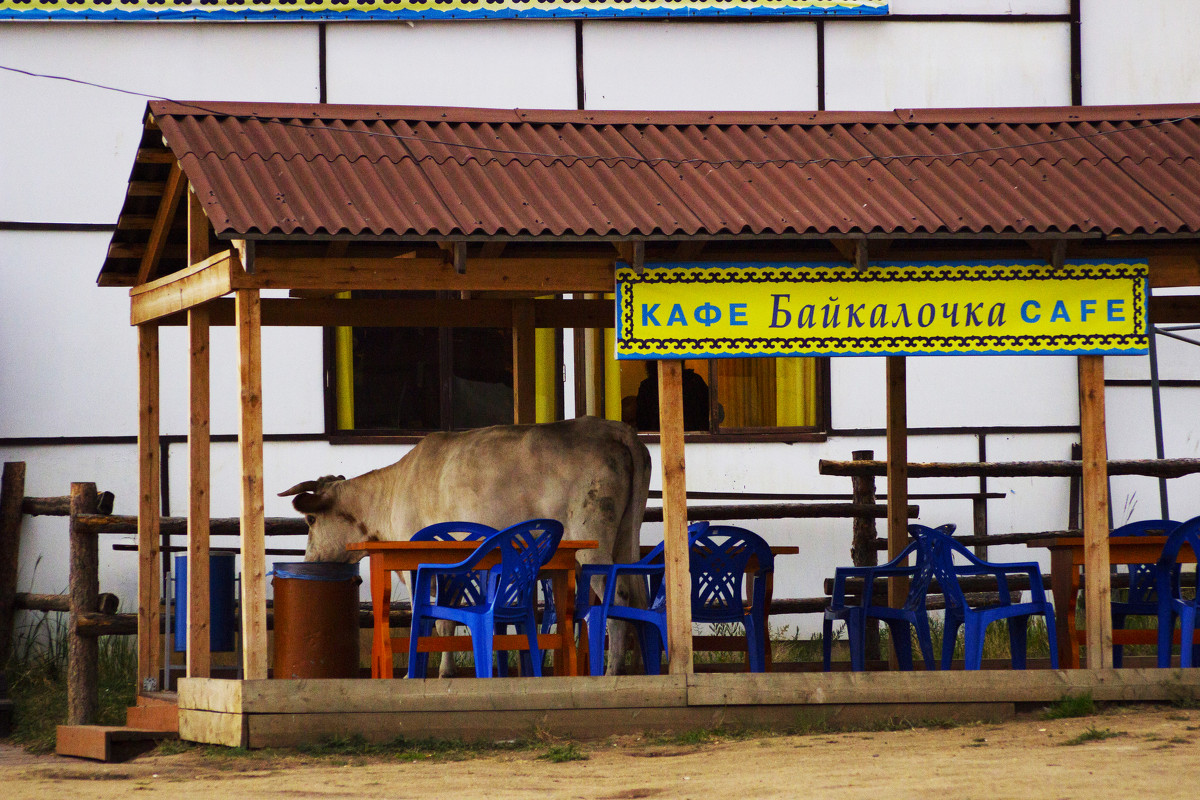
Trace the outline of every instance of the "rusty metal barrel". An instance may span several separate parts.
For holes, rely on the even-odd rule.
[[[360,579],[358,565],[335,562],[276,563],[273,571],[274,609],[274,677],[286,679],[305,678],[358,678],[359,662],[359,628],[358,619]]]

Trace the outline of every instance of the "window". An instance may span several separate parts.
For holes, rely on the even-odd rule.
[[[435,430],[456,430],[509,423],[515,419],[512,328],[344,327],[326,329],[327,431],[368,435],[414,435]],[[757,358],[684,361],[685,430],[719,435],[754,435],[820,431],[828,425],[828,358]],[[592,381],[577,380],[576,385],[598,393],[588,404],[576,397],[578,409],[628,422],[646,433],[658,430],[656,362],[613,360],[613,330],[592,339],[592,356],[577,355],[575,363],[582,372],[588,363],[597,374]],[[562,419],[564,369],[561,331],[540,328],[535,331],[536,419],[540,422]],[[430,299],[432,292],[354,292],[355,299]]]
[[[685,430],[719,433],[758,433],[779,429],[817,429],[824,427],[827,378],[827,359],[815,358],[690,359],[684,362],[683,391]],[[644,432],[658,430],[658,394],[656,361],[622,361],[620,365],[622,418]]]

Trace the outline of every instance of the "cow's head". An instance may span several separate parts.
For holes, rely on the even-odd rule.
[[[293,496],[292,504],[294,508],[304,514],[309,527],[309,532],[305,557],[306,561],[346,562],[360,560],[361,554],[350,554],[346,549],[347,544],[365,539],[353,515],[339,507],[338,486],[345,480],[343,476],[324,476],[316,480],[304,481],[279,494],[279,496]]]

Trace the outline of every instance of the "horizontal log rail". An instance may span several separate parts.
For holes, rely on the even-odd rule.
[[[953,477],[1070,477],[1082,475],[1082,461],[1062,461],[1000,462],[948,462],[908,463],[908,478]],[[1180,477],[1200,472],[1200,459],[1163,459],[1159,460],[1116,460],[1108,462],[1108,475],[1134,475],[1165,478]],[[859,476],[885,476],[887,472],[887,461],[839,461],[822,459],[819,463],[819,471],[822,475],[854,477]]]
[[[784,501],[853,501],[853,493],[785,493],[733,491],[727,492],[687,491],[688,500],[761,500]],[[1008,495],[1003,492],[940,492],[918,493],[909,492],[907,498],[915,500],[1005,499]],[[648,495],[650,499],[662,499],[661,490],[651,490]],[[876,494],[879,500],[886,499],[886,493]]]
[[[887,506],[882,504],[826,503],[785,503],[781,504],[764,504],[689,506],[687,512],[688,520],[748,520],[804,518],[857,518],[862,517],[882,519],[887,517]],[[661,507],[647,507],[644,522],[661,522],[663,513]],[[919,506],[909,505],[906,512],[909,518],[919,518]]]
[[[27,497],[22,498],[21,507],[21,513],[30,516],[70,516],[70,496],[50,497]],[[97,497],[97,512],[103,514],[111,514],[115,498],[112,492],[98,492]]]
[[[1005,534],[970,535],[953,536],[954,541],[966,546],[975,545],[990,545],[1023,544],[1034,541],[1062,538],[1081,537],[1083,531],[1075,530],[1065,530],[1063,531],[1054,531],[1023,533]],[[876,550],[886,551],[888,547],[887,539],[879,536],[875,541]]]
[[[960,588],[967,593],[977,592],[992,593],[997,592],[997,580],[991,576],[964,576],[959,579]],[[1014,575],[1008,577],[1007,581],[1010,591],[1024,591],[1030,589],[1030,581],[1027,575]],[[863,589],[863,578],[851,576],[845,580],[845,591],[847,595],[860,596]],[[886,597],[886,581],[880,580],[874,584],[873,596]],[[834,588],[835,578],[826,578],[823,583],[823,590],[826,595],[831,595]],[[940,585],[937,580],[932,580],[929,591],[929,595],[941,595]],[[1043,584],[1046,589],[1050,587],[1049,576],[1043,576]]]
[[[138,630],[138,617],[137,613],[111,614],[104,614],[97,612],[81,612],[77,615],[76,632],[79,636],[90,637],[96,637],[108,635],[136,635]]]
[[[761,504],[694,506],[688,507],[688,518],[694,520],[784,519],[791,518],[852,518],[856,517],[885,518],[888,512],[885,504],[826,503],[784,503],[780,504]],[[96,534],[133,534],[137,532],[137,518],[133,516],[94,514],[80,514],[77,519],[81,531]],[[300,517],[270,517],[265,519],[266,535],[307,536],[308,524]],[[210,535],[238,535],[240,531],[240,519],[236,518],[215,518],[210,521]],[[160,530],[165,535],[187,535],[187,519],[183,517],[166,517],[161,519]],[[644,518],[645,522],[662,522],[662,508],[648,507]],[[908,505],[908,517],[915,518],[919,517],[919,505]]]
[[[133,534],[137,532],[137,516],[93,514],[83,514],[78,516],[78,523],[82,531],[94,534]],[[283,535],[306,536],[308,532],[308,526],[304,519],[299,517],[270,517],[265,519],[266,535]],[[226,535],[235,536],[240,534],[240,518],[215,518],[210,520],[210,535]],[[183,517],[163,517],[160,523],[160,532],[165,535],[187,535],[187,519]]]
[[[70,612],[70,595],[60,595],[25,593],[17,593],[14,597],[14,608],[21,610],[52,612]],[[105,614],[115,614],[119,606],[119,600],[115,594],[107,593],[99,594],[98,611]]]

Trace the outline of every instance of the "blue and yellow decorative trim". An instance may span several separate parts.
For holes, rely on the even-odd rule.
[[[433,20],[529,18],[533,19],[641,17],[650,18],[674,17],[887,15],[888,0],[0,0],[0,19],[55,20],[153,20],[236,21],[416,19]]]

